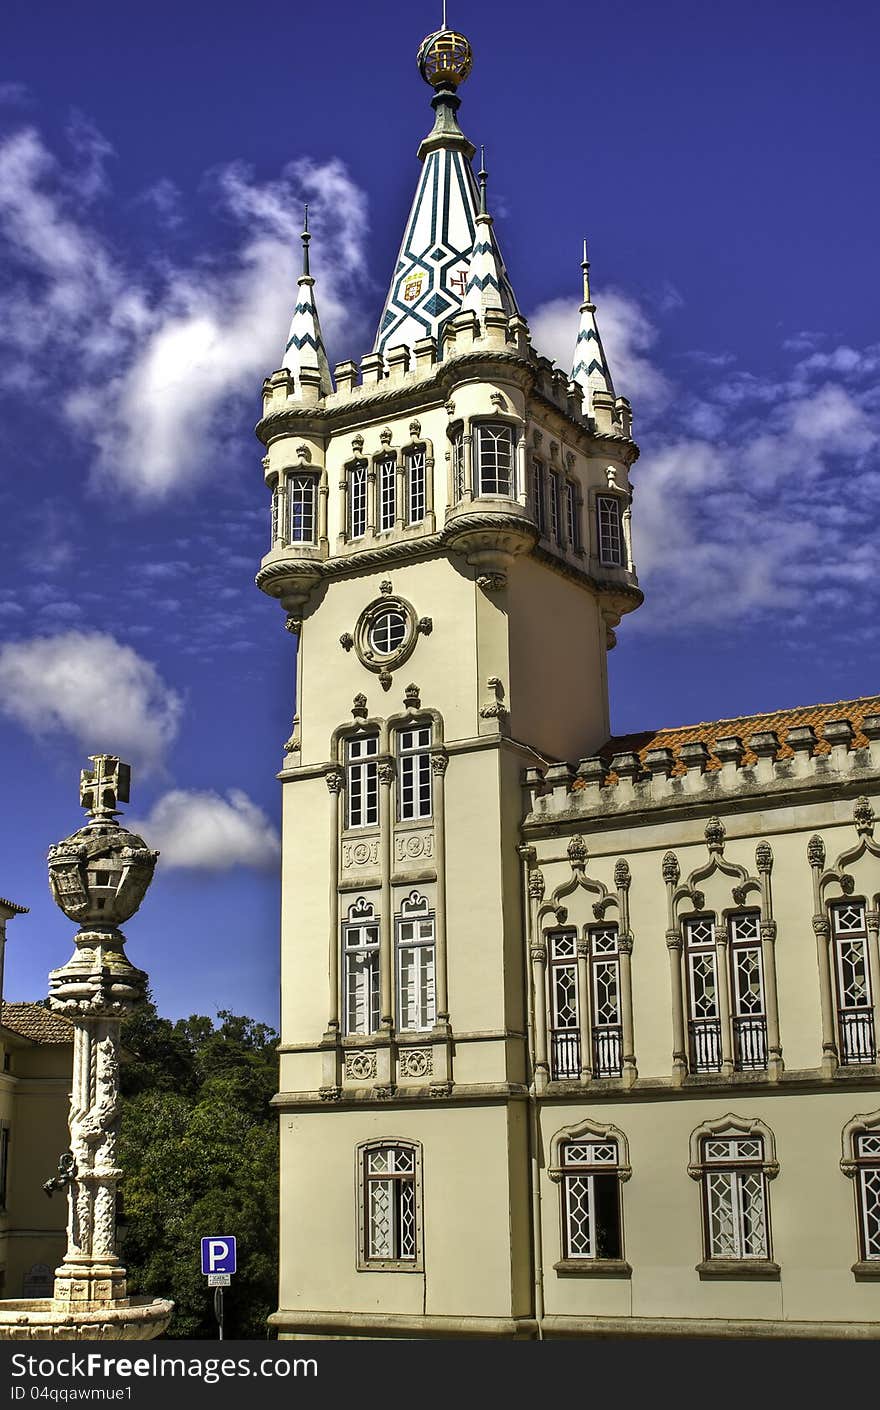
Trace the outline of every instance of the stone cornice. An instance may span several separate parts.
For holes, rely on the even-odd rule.
[[[393,1096],[377,1096],[372,1088],[335,1089],[334,1100],[329,1102],[322,1091],[279,1092],[271,1099],[271,1105],[282,1111],[298,1111],[318,1108],[322,1110],[371,1107],[387,1110],[391,1107],[452,1105],[460,1103],[491,1103],[528,1100],[528,1089],[522,1084],[500,1082],[481,1084],[454,1084],[449,1091],[438,1092],[429,1086],[406,1086],[395,1089]]]

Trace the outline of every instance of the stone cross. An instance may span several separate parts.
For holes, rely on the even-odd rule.
[[[118,811],[118,802],[129,803],[131,767],[115,756],[102,754],[90,757],[94,769],[81,771],[80,790],[81,806],[95,818],[114,816]]]

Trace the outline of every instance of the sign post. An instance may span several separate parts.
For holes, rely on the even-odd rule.
[[[218,1337],[222,1340],[224,1336],[224,1317],[223,1288],[231,1285],[231,1275],[237,1271],[237,1255],[236,1238],[231,1236],[202,1237],[201,1244],[201,1254],[202,1272],[207,1278],[209,1288],[214,1287],[214,1311],[218,1326]]]

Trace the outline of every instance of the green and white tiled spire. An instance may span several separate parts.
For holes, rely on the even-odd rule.
[[[582,268],[583,272],[583,302],[580,308],[580,319],[571,377],[584,389],[584,410],[591,413],[593,392],[603,392],[614,396],[614,388],[596,320],[596,305],[591,301],[589,281],[589,261],[587,255],[587,243],[584,239]]]
[[[462,308],[479,214],[478,191],[471,164],[475,149],[459,127],[456,115],[460,102],[456,90],[472,69],[472,54],[468,40],[446,27],[425,39],[418,54],[421,75],[435,90],[432,105],[436,114],[434,128],[417,151],[423,166],[377,333],[375,351],[384,353],[397,344],[414,345],[418,340],[430,336],[438,337],[445,322]],[[499,283],[502,288],[502,306],[516,310],[515,299],[495,241]]]
[[[297,389],[301,392],[301,373],[306,370],[317,376],[320,396],[328,395],[334,390],[314,296],[314,278],[310,275],[309,258],[309,246],[311,238],[308,228],[308,207],[306,205],[303,234],[303,270],[298,280],[297,300],[286,345],[282,366],[293,374]]]
[[[480,317],[486,309],[500,309],[511,317],[519,311],[504,269],[503,262],[494,232],[494,222],[487,209],[486,193],[487,177],[484,155],[481,151],[480,190],[480,206],[475,225],[475,236],[468,267],[462,308],[472,310]]]

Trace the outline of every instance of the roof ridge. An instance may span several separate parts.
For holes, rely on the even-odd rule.
[[[705,720],[682,725],[667,725],[629,730],[621,734],[612,734],[604,747],[616,739],[629,738],[636,735],[645,734],[676,733],[689,730],[696,730],[753,719],[790,714],[807,710],[819,711],[841,706],[853,706],[867,701],[876,700],[880,701],[880,692],[853,698],[767,709],[733,716],[721,717],[714,720]]]

